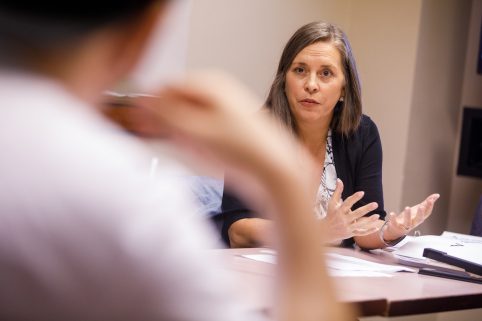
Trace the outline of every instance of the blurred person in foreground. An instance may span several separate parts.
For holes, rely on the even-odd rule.
[[[196,214],[184,190],[168,177],[155,183],[145,174],[149,158],[141,145],[103,117],[98,109],[103,92],[128,74],[138,60],[153,29],[165,12],[168,1],[135,0],[115,1],[42,1],[38,2],[4,1],[0,4],[0,99],[1,103],[0,134],[1,157],[0,166],[0,320],[256,320],[270,317],[251,309],[242,298],[235,295],[234,279],[219,260],[207,256],[205,249],[214,246],[210,231]],[[231,80],[217,75],[190,79],[183,83],[165,88],[156,93],[159,97],[143,102],[144,109],[156,117],[156,123],[166,137],[175,138],[178,147],[193,146],[206,149],[217,159],[238,170],[240,175],[263,192],[261,200],[247,188],[241,191],[251,203],[270,203],[275,214],[278,256],[278,289],[271,317],[278,320],[344,320],[350,316],[349,309],[336,302],[331,281],[327,276],[319,244],[323,241],[315,226],[307,191],[312,183],[309,177],[295,171],[300,154],[295,143],[266,118],[253,118],[246,110],[257,104],[251,96]],[[173,167],[167,159],[160,162],[159,170],[169,172]]]
[[[371,249],[394,245],[403,239],[406,235],[431,215],[435,201],[439,198],[439,194],[432,194],[415,206],[407,207],[400,213],[391,212],[387,217],[384,207],[382,181],[382,146],[376,125],[370,118],[362,113],[361,88],[354,58],[348,39],[343,31],[335,25],[324,22],[312,22],[297,30],[287,43],[280,59],[277,72],[263,109],[273,115],[297,138],[316,161],[315,167],[298,168],[298,173],[311,175],[318,183],[312,193],[317,195],[313,205],[315,214],[325,226],[322,231],[328,232],[324,239],[334,245],[352,246],[355,242],[360,248]],[[251,210],[225,189],[222,205],[224,219],[222,235],[226,243],[233,247],[267,246],[272,242],[272,222]]]

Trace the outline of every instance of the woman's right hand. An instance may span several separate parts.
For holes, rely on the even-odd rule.
[[[374,210],[378,207],[377,203],[373,202],[363,206],[353,211],[351,209],[356,202],[363,198],[364,192],[360,191],[355,193],[347,198],[343,201],[341,197],[343,189],[343,184],[341,180],[337,179],[336,188],[328,204],[327,216],[324,218],[325,230],[328,233],[327,238],[328,243],[338,243],[342,240],[356,236],[361,236],[373,233],[380,228],[379,215],[375,214],[365,217],[366,214]]]

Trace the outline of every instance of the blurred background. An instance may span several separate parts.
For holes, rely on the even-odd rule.
[[[274,76],[282,48],[294,31],[302,25],[315,20],[326,20],[339,25],[347,34],[351,42],[361,78],[364,112],[370,116],[379,127],[384,151],[383,177],[386,209],[397,211],[406,206],[418,203],[430,193],[437,192],[441,194],[433,216],[421,226],[421,234],[439,234],[444,230],[469,233],[475,211],[482,193],[482,179],[456,175],[460,140],[463,106],[482,108],[482,75],[477,73],[477,66],[482,18],[482,0],[252,0],[195,0],[191,2],[186,63],[188,69],[208,68],[212,67],[224,69],[238,77],[264,100]]]

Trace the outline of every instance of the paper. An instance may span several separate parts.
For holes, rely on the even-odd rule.
[[[452,238],[461,241],[465,243],[475,243],[482,244],[482,237],[470,235],[463,234],[446,231],[445,231],[440,235],[443,237]]]
[[[405,242],[399,246],[394,247],[393,253],[397,256],[417,259],[423,261],[429,261],[423,255],[423,250],[426,248],[430,248],[445,252],[450,255],[476,263],[482,264],[482,242],[480,243],[466,235],[448,232],[440,236],[430,235],[415,237],[407,236]]]
[[[388,273],[372,271],[348,271],[332,269],[328,268],[328,274],[333,277],[391,277],[394,275]]]
[[[392,265],[377,263],[349,256],[342,255],[334,253],[326,253],[327,259],[327,266],[332,269],[347,271],[360,271],[383,272],[391,272],[391,273],[400,271],[415,272],[415,269],[409,268],[404,266],[396,265]]]
[[[272,254],[250,254],[248,255],[242,255],[242,257],[243,257],[257,261],[274,264],[276,263],[276,256]]]
[[[326,253],[328,273],[332,276],[343,277],[391,277],[394,272],[402,271],[415,272],[415,270],[407,267],[396,265],[391,265],[376,263],[361,259],[334,253]],[[276,264],[276,253],[261,253],[259,254],[254,254],[242,255],[243,257],[265,263]]]

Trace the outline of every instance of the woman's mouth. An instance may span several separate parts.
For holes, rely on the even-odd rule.
[[[303,99],[299,101],[300,104],[307,107],[311,107],[319,104],[319,102],[313,99],[307,98],[305,99]]]

